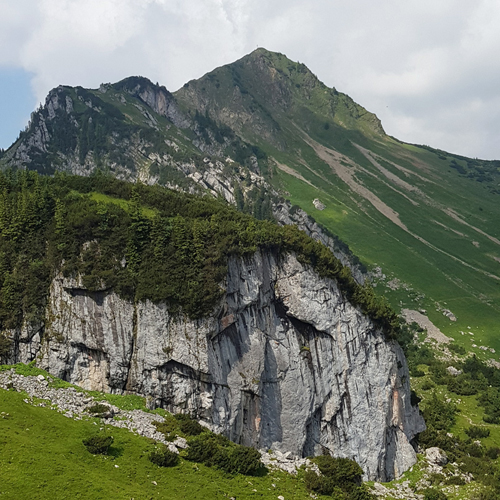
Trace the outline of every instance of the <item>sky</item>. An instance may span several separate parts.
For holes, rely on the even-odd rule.
[[[305,64],[327,85],[345,93],[380,118],[386,133],[406,142],[424,144],[462,155],[487,159],[500,159],[500,1],[490,0],[288,0],[0,0],[0,148],[7,148],[27,124],[31,111],[44,101],[49,90],[61,84],[96,88],[103,82],[115,82],[132,75],[140,75],[166,86],[171,91],[217,67],[237,60],[258,47],[282,53]]]

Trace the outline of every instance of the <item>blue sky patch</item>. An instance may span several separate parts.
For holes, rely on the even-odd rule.
[[[15,141],[18,136],[20,131],[24,129],[28,122],[31,113],[37,107],[36,98],[32,90],[30,83],[32,74],[21,69],[0,66],[0,148],[6,149]]]

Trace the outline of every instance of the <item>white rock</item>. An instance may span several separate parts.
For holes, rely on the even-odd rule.
[[[448,463],[448,459],[444,451],[437,447],[433,447],[426,449],[426,457],[429,462],[436,465],[443,466]]]
[[[186,449],[188,446],[186,438],[178,437],[173,441],[173,443],[177,448]]]
[[[447,367],[447,371],[453,376],[457,376],[461,374],[462,374],[462,370],[459,370],[452,366],[448,366],[450,367]]]

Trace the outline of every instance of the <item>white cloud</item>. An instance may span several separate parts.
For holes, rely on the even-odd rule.
[[[500,157],[500,144],[497,133],[500,128],[500,4],[492,0],[418,0],[382,0],[378,2],[367,0],[274,0],[122,0],[0,0],[0,66],[16,65],[34,74],[33,87],[40,101],[52,87],[62,84],[96,87],[103,81],[114,81],[138,73],[166,85],[171,91],[216,67],[235,60],[259,46],[278,51],[304,63],[327,84],[349,94],[359,103],[378,114],[388,132],[402,140],[425,143],[471,156]]]

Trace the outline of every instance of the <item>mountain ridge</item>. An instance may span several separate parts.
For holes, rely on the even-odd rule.
[[[326,86],[303,64],[293,62],[281,54],[268,51],[264,49],[259,49],[231,64],[222,66],[198,79],[189,82],[173,94],[184,104],[191,103],[204,113],[212,102],[211,111],[216,119],[242,133],[245,121],[251,120],[254,128],[256,113],[259,117],[258,127],[262,127],[267,133],[266,137],[276,140],[279,146],[284,147],[278,137],[281,125],[268,113],[269,108],[280,115],[300,113],[309,107],[307,101],[313,100],[315,107],[320,106],[325,120],[331,120],[346,128],[352,127],[358,129],[360,125],[357,120],[365,121],[368,126],[361,128],[379,134],[385,134],[377,117],[357,104],[348,96]],[[229,88],[233,88],[232,99],[239,107],[239,120],[224,112],[224,97],[231,95]],[[217,90],[207,95],[205,88],[206,83],[212,84]]]
[[[35,114],[29,127],[0,160],[3,165],[34,168],[50,174],[59,169],[85,175],[97,169],[104,169],[122,178],[219,196],[259,217],[277,217],[289,222],[306,221],[306,212],[331,234],[336,234],[359,254],[369,268],[381,267],[416,291],[385,289],[394,306],[430,310],[430,319],[455,339],[474,321],[473,308],[466,304],[469,297],[484,319],[476,328],[484,329],[489,347],[500,350],[500,344],[491,329],[500,316],[494,302],[498,296],[495,267],[500,255],[495,242],[500,236],[490,221],[496,216],[500,163],[471,159],[427,147],[409,145],[385,135],[378,119],[335,89],[328,89],[303,65],[278,54],[260,48],[232,64],[222,66],[173,93],[141,77],[131,77],[93,91],[63,87],[51,91],[44,107]],[[450,297],[465,296],[454,308],[458,323],[444,324],[438,314]],[[326,242],[329,238],[313,229],[314,223],[307,223],[309,233]],[[437,268],[439,275],[434,286],[423,277]],[[298,219],[292,206],[297,205],[303,212]],[[426,269],[425,274],[412,272],[412,267]]]
[[[420,447],[442,447],[463,475],[449,478],[447,468],[436,469],[442,491],[461,499],[480,484],[496,487],[500,413],[498,357],[500,350],[500,259],[499,206],[500,162],[472,159],[424,146],[409,145],[386,135],[378,119],[339,91],[325,87],[305,66],[263,49],[216,70],[172,93],[142,77],[131,77],[93,90],[62,86],[52,90],[19,139],[2,156],[0,231],[1,315],[0,354],[12,361],[34,359],[72,381],[96,383],[112,391],[132,390],[147,393],[176,411],[199,411],[236,439],[268,444],[280,435],[277,416],[284,415],[282,431],[297,453],[311,453],[318,443],[337,446],[346,455],[358,454],[368,477],[395,477],[412,462],[411,433],[420,431],[406,419],[420,399],[409,390],[407,368],[396,344],[368,328],[363,311],[388,334],[396,333],[407,357],[412,387],[419,393],[428,428],[417,437]],[[382,419],[367,450],[380,450],[370,457],[355,450],[368,424]],[[344,423],[352,419],[362,431],[345,441],[338,432],[340,414]],[[365,386],[378,379],[386,391],[377,392],[378,410]],[[295,225],[332,250],[342,266],[323,248],[289,226]],[[401,325],[389,304],[420,324]],[[413,491],[428,487],[432,476],[411,483]],[[385,365],[377,372],[373,354],[384,351]],[[300,409],[287,413],[299,398],[289,396],[302,385]],[[49,199],[41,185],[61,183]],[[274,390],[288,395],[282,413]],[[295,436],[289,424],[299,418],[302,432]],[[39,224],[49,211],[47,233],[40,232]],[[64,268],[46,265],[56,261],[64,253]],[[274,252],[291,244],[295,254]],[[364,415],[351,415],[353,400]],[[314,406],[311,415],[304,413],[307,401]],[[147,192],[156,203],[140,201]],[[37,177],[30,169],[55,177]],[[73,330],[80,341],[64,336]],[[325,393],[314,384],[322,379]],[[48,257],[28,259],[37,252]],[[186,342],[175,342],[187,332]],[[350,250],[361,256],[362,266]]]

